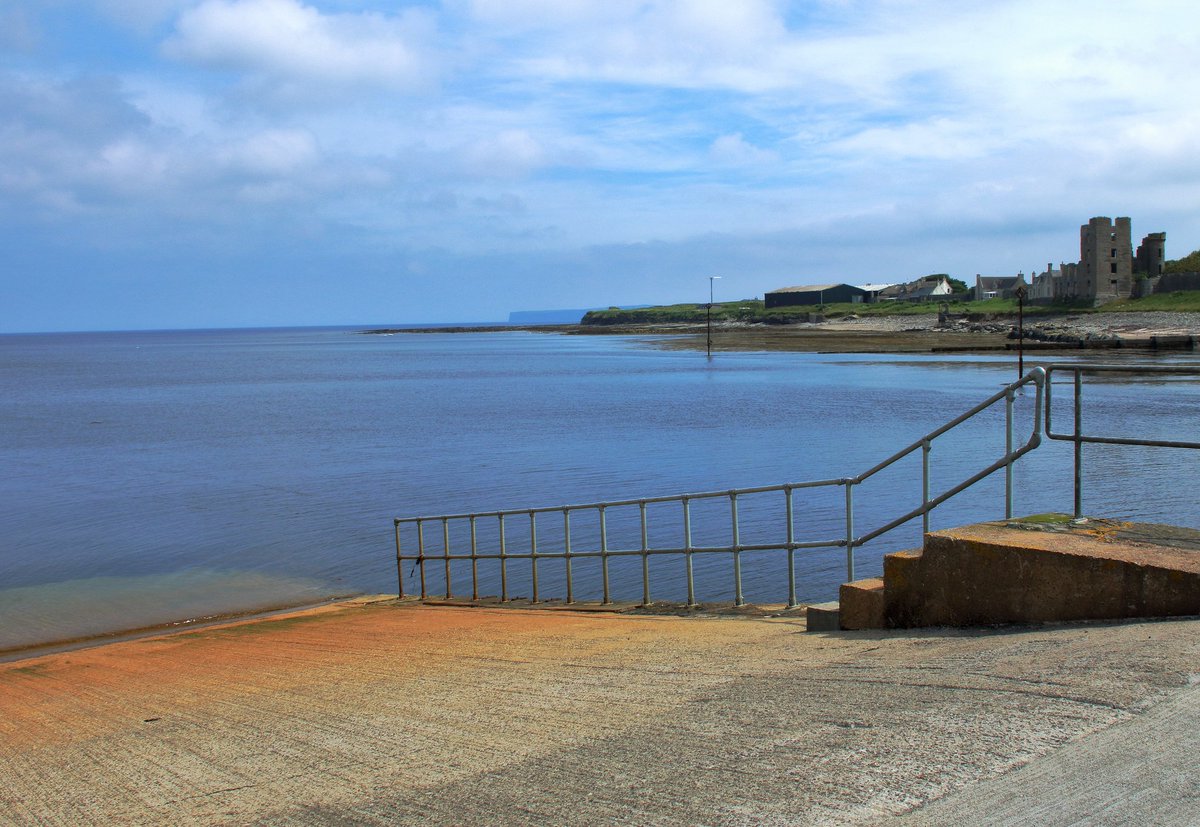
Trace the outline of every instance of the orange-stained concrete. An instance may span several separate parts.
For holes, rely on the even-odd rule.
[[[1076,523],[1065,518],[986,523],[927,533],[922,550],[885,555],[883,578],[841,586],[843,629],[949,626],[1200,615],[1200,532],[1178,527],[1099,520]]]
[[[1015,630],[991,638],[976,632],[811,634],[798,617],[682,617],[446,607],[380,602],[355,603],[0,664],[0,823],[8,825],[151,824],[672,824],[876,824],[1130,719],[1188,686],[1200,643],[1194,622]]]

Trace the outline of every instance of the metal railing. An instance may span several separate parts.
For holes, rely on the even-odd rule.
[[[1072,363],[1055,363],[1046,367],[1046,415],[1045,422],[1046,436],[1053,440],[1074,442],[1074,515],[1077,519],[1083,515],[1082,502],[1082,477],[1083,455],[1082,447],[1085,443],[1116,445],[1200,449],[1200,442],[1132,437],[1087,435],[1083,433],[1083,378],[1085,374],[1131,374],[1141,377],[1161,375],[1186,375],[1194,377],[1200,376],[1200,365],[1194,364],[1166,365],[1127,365]],[[1066,433],[1054,432],[1052,425],[1052,402],[1051,389],[1054,374],[1059,372],[1071,373],[1073,392],[1073,430]]]
[[[789,608],[797,605],[796,552],[803,549],[845,548],[847,579],[855,578],[855,549],[921,516],[923,531],[929,531],[929,515],[935,508],[998,471],[1005,470],[1004,517],[1012,518],[1014,462],[1040,445],[1047,372],[1039,367],[974,407],[857,476],[759,487],[547,507],[394,519],[398,592],[404,596],[403,563],[411,561],[419,572],[421,598],[428,597],[426,565],[442,564],[445,596],[451,599],[454,567],[470,564],[472,599],[479,600],[479,562],[495,561],[499,569],[500,600],[509,601],[509,565],[515,561],[528,561],[532,603],[542,602],[538,570],[550,561],[562,565],[565,576],[565,603],[575,603],[574,561],[599,558],[603,604],[611,604],[610,561],[623,558],[641,558],[642,605],[651,604],[650,557],[662,555],[682,556],[688,606],[696,606],[694,563],[696,555],[726,554],[731,555],[734,605],[743,606],[742,553],[772,550],[786,554]],[[1005,452],[975,473],[936,495],[930,495],[930,466],[936,440],[1002,402],[1005,406]],[[921,504],[862,534],[856,534],[854,489],[905,458],[918,453],[921,458]],[[798,538],[796,528],[796,492],[837,487],[844,488],[844,533],[837,537]],[[769,542],[744,542],[738,504],[748,496],[781,495],[774,507],[783,525]],[[716,500],[729,500],[729,543],[702,546],[693,541],[693,517],[696,504]],[[606,519],[614,510],[636,508],[640,541],[633,547],[612,547]],[[1028,386],[1037,389],[1032,407],[1027,413],[1031,423],[1028,437],[1014,445],[1014,405],[1018,390]],[[669,542],[651,542],[650,510],[660,511],[668,505],[678,506]],[[572,517],[591,514],[598,529],[593,543],[582,547],[573,540]],[[527,551],[510,552],[507,537],[513,520],[528,522]],[[545,527],[552,514],[563,530],[554,548],[538,547],[538,525]],[[495,520],[496,546],[480,542],[480,527]],[[404,553],[402,527],[415,534],[416,553]],[[440,542],[431,547],[425,535],[428,525],[440,530]],[[468,538],[464,550],[453,551],[451,526],[456,527],[455,536]]]

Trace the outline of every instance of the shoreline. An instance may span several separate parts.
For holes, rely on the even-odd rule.
[[[0,665],[138,640],[151,639],[247,622],[260,621],[294,613],[317,612],[327,607],[373,599],[362,595],[340,595],[317,601],[224,612],[198,617],[155,623],[132,628],[113,630],[69,638],[23,645],[0,649]]]
[[[848,317],[821,322],[774,325],[725,322],[711,325],[713,351],[759,351],[845,353],[937,353],[1006,352],[1018,350],[1017,318],[1006,316],[977,320],[953,317],[940,325],[934,314]],[[1026,351],[1076,351],[1082,349],[1113,349],[1186,351],[1200,348],[1200,313],[1160,311],[1135,311],[1026,317],[1023,346]],[[425,328],[383,328],[360,331],[365,335],[456,333],[529,332],[565,335],[612,335],[652,337],[654,346],[675,350],[706,350],[708,326],[695,323],[655,323],[619,325],[492,325]]]

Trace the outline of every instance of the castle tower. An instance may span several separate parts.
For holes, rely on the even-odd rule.
[[[1158,232],[1146,235],[1137,249],[1135,256],[1134,271],[1151,278],[1161,275],[1165,261],[1165,232]]]
[[[1130,297],[1132,288],[1133,254],[1131,240],[1131,222],[1129,217],[1117,217],[1115,222],[1107,217],[1094,217],[1085,225],[1081,226],[1081,256],[1079,270],[1076,276],[1073,294],[1079,298],[1089,298],[1100,302]]]

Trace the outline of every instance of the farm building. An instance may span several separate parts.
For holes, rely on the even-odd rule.
[[[775,307],[815,305],[854,302],[864,302],[869,294],[866,290],[844,283],[839,284],[809,285],[788,287],[765,293],[764,298],[764,306],[768,309]]]

